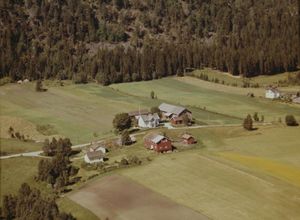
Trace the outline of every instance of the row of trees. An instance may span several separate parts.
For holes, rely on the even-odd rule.
[[[72,181],[75,181],[70,178],[73,177],[77,174],[79,169],[73,166],[72,167],[71,161],[70,161],[68,156],[64,156],[62,153],[58,153],[58,154],[51,159],[52,160],[47,159],[44,159],[40,161],[38,165],[38,169],[37,180],[46,182],[52,186],[53,188],[59,192],[63,192],[64,191],[66,186],[74,182]]]
[[[192,0],[188,1],[158,0],[137,1],[133,0],[106,0],[88,2],[83,0],[55,0],[51,1],[41,0],[27,0],[15,1],[5,0],[1,2],[0,47],[0,78],[8,76],[15,80],[26,78],[32,79],[47,78],[72,79],[76,82],[85,82],[91,79],[96,79],[105,85],[111,83],[144,80],[148,80],[176,74],[182,74],[185,68],[199,68],[205,66],[216,68],[223,71],[228,71],[235,75],[253,76],[260,74],[273,74],[278,72],[295,70],[299,62],[299,18],[297,0],[288,0],[283,4],[279,1],[268,0],[264,1],[242,0]]]
[[[65,139],[60,138],[57,140],[53,137],[52,140],[46,139],[44,143],[43,148],[44,155],[54,157],[51,159],[44,159],[39,162],[38,167],[38,171],[37,180],[46,182],[50,184],[55,189],[59,192],[64,191],[65,187],[66,186],[74,182],[74,178],[72,181],[70,177],[74,177],[77,174],[79,169],[73,166],[72,166],[71,162],[69,158],[73,152],[72,149],[72,144],[69,138],[63,138]]]
[[[2,218],[8,220],[16,219],[25,220],[25,219],[38,220],[42,219],[47,220],[54,220],[52,219],[61,220],[76,220],[71,214],[67,214],[59,211],[58,207],[54,199],[44,197],[39,190],[35,188],[31,188],[27,183],[23,183],[20,188],[18,193],[16,196],[10,195],[5,195],[3,198],[1,214]]]
[[[257,113],[254,113],[252,120],[252,118],[250,114],[249,113],[245,119],[244,119],[243,123],[243,127],[247,130],[252,131],[250,130],[254,130],[253,125],[253,120],[254,118],[255,123],[256,122],[259,122],[259,118]],[[293,115],[286,115],[285,120],[285,122],[287,126],[297,126],[299,125],[297,121]],[[261,122],[263,122],[264,121],[264,117],[262,116],[261,118]],[[281,118],[280,121],[281,123]]]
[[[43,151],[46,157],[47,156],[53,156],[57,154],[61,154],[64,156],[70,156],[72,153],[72,144],[69,138],[63,138],[65,139],[60,138],[57,140],[53,137],[51,141],[49,141],[49,139],[44,140]]]

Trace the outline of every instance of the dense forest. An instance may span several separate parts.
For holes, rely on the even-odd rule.
[[[235,75],[241,74],[247,77],[263,74],[273,74],[285,71],[292,71],[298,68],[300,58],[299,27],[299,9],[298,0],[266,0],[262,1],[244,0],[88,0],[2,0],[0,4],[1,16],[0,31],[0,78],[10,77],[13,81],[26,78],[33,79],[44,79],[48,78],[71,79],[77,83],[84,83],[90,80],[96,80],[105,85],[112,83],[145,80],[183,73],[186,68],[193,68],[210,67],[229,72]]]

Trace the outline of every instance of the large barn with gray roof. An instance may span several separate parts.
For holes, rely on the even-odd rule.
[[[192,120],[192,112],[186,108],[181,106],[177,106],[165,103],[162,103],[159,107],[159,108],[162,113],[162,117],[165,119],[172,120],[170,121],[174,124],[182,124],[183,122],[183,116],[186,115],[187,115],[190,120]]]

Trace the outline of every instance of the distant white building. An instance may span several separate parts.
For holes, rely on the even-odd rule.
[[[154,128],[158,126],[160,122],[160,118],[158,114],[156,113],[153,114],[143,115],[138,116],[138,126],[142,128]]]
[[[104,160],[104,153],[101,151],[95,151],[93,152],[87,152],[84,157],[84,160],[85,162],[90,164],[95,163],[103,162]]]
[[[267,88],[265,93],[265,97],[269,99],[275,99],[280,98],[280,94],[281,95],[279,90],[275,88],[270,88],[272,87],[268,88]]]

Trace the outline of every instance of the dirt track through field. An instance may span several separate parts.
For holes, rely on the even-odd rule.
[[[209,218],[193,210],[178,204],[159,194],[154,192],[147,188],[123,176],[114,175],[102,178],[99,180],[89,183],[79,190],[69,195],[69,198],[84,207],[91,211],[101,219],[109,218],[111,220],[150,220],[154,219],[157,220],[166,220],[170,219],[175,220],[205,220]]]

